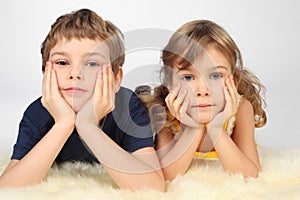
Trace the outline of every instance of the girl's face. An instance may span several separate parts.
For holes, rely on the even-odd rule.
[[[53,68],[56,72],[58,85],[60,92],[62,96],[73,109],[77,113],[83,105],[90,99],[93,94],[96,81],[97,75],[102,69],[103,65],[110,63],[110,54],[108,46],[103,42],[86,39],[76,40],[78,39],[73,39],[69,41],[63,40],[57,44],[51,49],[49,59],[52,62]]]
[[[173,73],[173,83],[176,85],[180,84],[182,89],[187,91],[187,97],[189,101],[187,112],[193,119],[199,123],[206,123],[210,121],[220,112],[224,109],[225,103],[224,93],[223,91],[224,85],[224,81],[231,73],[231,69],[229,63],[226,59],[221,53],[211,46],[208,46],[205,52],[197,57],[190,67],[183,69],[178,69],[177,72]]]

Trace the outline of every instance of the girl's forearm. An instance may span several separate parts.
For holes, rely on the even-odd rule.
[[[243,174],[245,178],[252,177],[257,178],[260,170],[260,168],[240,150],[230,137],[230,136],[225,133],[225,131],[223,131],[219,136],[218,140],[217,141],[214,146],[222,165],[224,169],[234,173],[241,173]]]
[[[166,154],[162,157],[160,159],[164,175],[167,180],[171,180],[175,178],[178,174],[185,174],[189,167],[192,161],[194,153],[196,150],[200,142],[203,135],[204,130],[202,129],[198,129],[187,127],[186,127],[178,140]]]

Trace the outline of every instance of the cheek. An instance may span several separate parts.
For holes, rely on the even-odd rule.
[[[211,95],[213,104],[214,103],[218,105],[216,106],[224,107],[225,103],[225,98],[223,90],[224,86],[223,87],[223,82],[221,81],[217,81],[213,82],[213,81],[209,83],[209,88]]]
[[[67,73],[63,72],[65,71],[56,70],[56,75],[58,86],[61,87],[63,85],[64,81],[65,80],[66,80]]]
[[[97,72],[93,73],[90,73],[85,76],[86,80],[85,79],[86,85],[88,88],[88,89],[93,91],[95,87],[97,80]]]

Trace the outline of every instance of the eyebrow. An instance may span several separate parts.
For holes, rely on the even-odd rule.
[[[84,57],[95,56],[99,56],[106,60],[108,59],[102,54],[98,52],[91,52],[93,53],[88,53],[84,54]],[[64,56],[68,56],[68,54],[64,52],[56,52],[52,53],[49,57],[50,58],[56,55]]]
[[[224,70],[228,71],[228,68],[226,66],[218,65],[219,66],[215,66],[212,68],[213,70],[218,69],[226,69]]]

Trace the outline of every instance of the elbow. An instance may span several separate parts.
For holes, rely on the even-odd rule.
[[[177,176],[178,175],[183,175],[180,173],[174,173],[173,169],[172,171],[168,170],[163,170],[164,176],[166,181],[170,181],[174,180]]]
[[[161,192],[166,192],[166,188],[164,180],[159,184],[158,185],[157,189],[156,187],[155,189]]]
[[[156,191],[164,192],[166,191],[165,178],[162,172],[160,172],[160,174],[159,179],[157,184],[154,185],[156,186],[152,189],[158,190]]]
[[[254,167],[254,168],[244,173],[243,172],[244,178],[258,178],[261,171],[261,169],[256,167]]]
[[[244,178],[256,178],[254,179],[258,178],[259,173],[257,172],[252,172],[254,173],[250,173],[244,174]]]
[[[1,174],[0,179],[0,188],[1,188],[5,187],[3,179],[3,176]]]

